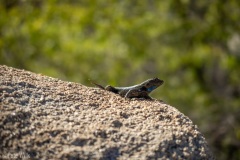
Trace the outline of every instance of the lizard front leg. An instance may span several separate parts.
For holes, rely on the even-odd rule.
[[[152,99],[149,95],[145,95],[145,96],[142,97],[146,99],[152,100]]]
[[[129,98],[139,98],[148,99],[152,99],[148,94],[146,91],[139,90],[133,89],[129,90],[125,95],[126,96],[123,96],[120,94],[122,97]]]
[[[139,97],[139,96],[141,93],[142,92],[135,89],[132,89],[128,90],[128,91],[124,93],[124,92],[119,94],[121,95],[121,96],[126,98],[130,98]]]

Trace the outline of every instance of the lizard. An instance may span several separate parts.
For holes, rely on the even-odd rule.
[[[91,83],[98,87],[98,88],[112,92],[116,94],[118,94],[122,97],[129,98],[137,98],[152,99],[149,95],[151,92],[164,83],[164,81],[158,78],[151,78],[153,79],[149,79],[139,84],[127,87],[114,87],[110,85],[104,87],[101,85],[91,81]]]

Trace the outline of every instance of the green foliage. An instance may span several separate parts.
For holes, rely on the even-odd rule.
[[[27,1],[13,0],[2,0],[0,4],[0,63],[18,68],[22,68],[54,77],[89,85],[88,78],[103,84],[122,85],[131,85],[152,77],[160,77],[166,82],[161,88],[153,93],[153,97],[159,97],[166,102],[178,108],[187,115],[197,124],[206,137],[216,155],[220,155],[218,159],[232,159],[240,157],[240,153],[237,149],[240,145],[240,122],[239,118],[240,110],[240,79],[239,75],[240,65],[240,54],[239,50],[240,42],[239,28],[240,24],[240,4],[238,0],[226,1],[195,1],[191,0],[163,1],[131,1],[123,0],[118,2],[113,0],[85,1],[60,1],[52,0],[48,1],[32,0]]]

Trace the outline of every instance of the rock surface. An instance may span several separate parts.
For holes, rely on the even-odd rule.
[[[150,100],[128,99],[122,98],[116,94],[95,88],[87,87],[76,83],[68,82],[34,73],[5,66],[0,66],[0,107],[1,111],[0,116],[0,159],[13,159],[11,158],[24,159],[32,158],[41,159],[60,159],[58,158],[73,159],[147,159],[214,159],[203,136],[189,118],[184,115],[174,108],[157,100],[148,101]]]

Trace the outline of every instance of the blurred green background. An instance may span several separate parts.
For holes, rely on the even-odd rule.
[[[238,159],[240,155],[240,23],[240,0],[234,0],[229,1],[217,0],[208,1],[180,0],[156,1],[150,0],[134,1],[124,0],[119,1],[111,0],[51,0],[47,1],[37,0],[0,0],[0,63],[17,68],[24,69],[65,80],[79,83],[90,86],[88,78],[104,85],[108,84],[122,86],[132,85],[153,77],[159,77],[166,82],[151,95],[155,98],[160,99],[175,107],[192,119],[206,138],[216,157],[221,160],[230,159]]]

